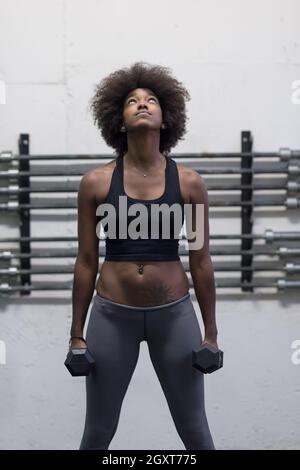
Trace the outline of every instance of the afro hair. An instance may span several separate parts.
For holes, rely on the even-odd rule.
[[[123,120],[123,108],[125,99],[129,92],[137,88],[147,88],[156,94],[159,100],[162,111],[163,121],[167,128],[161,132],[160,139],[160,152],[166,155],[186,133],[186,122],[187,118],[186,113],[185,100],[190,100],[189,93],[182,83],[170,75],[170,68],[158,65],[152,65],[141,61],[135,63],[130,67],[117,70],[106,77],[95,87],[95,93],[90,102],[90,108],[93,114],[94,122],[100,130],[101,134],[107,145],[115,149],[117,155],[123,156],[127,150],[127,134],[120,131]]]

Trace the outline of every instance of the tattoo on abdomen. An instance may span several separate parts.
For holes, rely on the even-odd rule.
[[[168,303],[175,301],[178,298],[175,292],[168,286],[162,284],[158,284],[160,285],[149,287],[151,288],[147,287],[145,290],[145,294],[143,291],[143,295],[146,301],[147,305],[151,306],[152,305],[156,305]]]

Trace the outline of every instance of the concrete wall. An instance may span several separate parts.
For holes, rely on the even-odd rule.
[[[152,1],[151,5],[134,0],[125,1],[65,0],[37,1],[0,0],[0,74],[2,97],[0,108],[0,150],[18,151],[17,142],[19,133],[28,132],[31,137],[31,154],[95,153],[110,152],[93,125],[87,106],[95,84],[112,71],[140,60],[169,66],[189,90],[192,98],[188,105],[188,131],[185,139],[173,151],[240,151],[240,130],[250,129],[254,136],[254,149],[261,151],[277,150],[283,146],[299,148],[300,107],[293,87],[300,78],[300,35],[299,30],[300,4],[295,0],[226,0]],[[220,346],[225,352],[225,368],[206,378],[206,409],[216,447],[222,449],[300,449],[300,418],[298,413],[300,392],[300,360],[291,344],[300,339],[299,294],[295,291],[233,295],[218,290],[217,307]],[[78,449],[83,428],[85,408],[84,379],[70,377],[63,365],[71,320],[70,292],[33,292],[29,299],[16,296],[0,299],[0,417],[2,425],[0,449]],[[118,429],[110,449],[185,449],[175,430],[163,393],[149,358],[147,344],[142,342],[138,364],[124,400]],[[76,229],[75,211],[65,211],[59,216],[36,212],[32,215],[32,235],[75,235]],[[255,213],[254,231],[261,234],[266,227],[276,230],[299,230],[299,210],[287,211],[273,213],[263,211]],[[211,233],[239,233],[241,220],[235,215],[216,218],[211,214]],[[18,235],[17,215],[1,213],[1,235]],[[199,305],[193,303],[202,327]]]

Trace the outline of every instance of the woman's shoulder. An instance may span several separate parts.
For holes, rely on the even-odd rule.
[[[190,190],[191,184],[193,177],[194,174],[198,174],[192,168],[185,166],[182,164],[176,162],[177,166],[179,179],[180,189],[183,199],[186,204],[188,204],[190,200]]]
[[[195,178],[199,177],[199,173],[194,169],[192,167],[183,165],[184,164],[178,163],[176,162],[178,170],[178,172],[180,175],[180,177],[188,182],[192,182]]]
[[[112,175],[114,169],[116,164],[116,159],[114,158],[106,164],[99,166],[89,171],[83,175],[79,186],[84,186],[89,189],[93,193],[95,197],[98,202],[104,201],[108,193]]]
[[[190,202],[191,194],[192,190],[200,185],[205,187],[205,182],[199,172],[192,168],[176,162],[178,170],[180,185],[182,195],[184,199],[185,203]]]

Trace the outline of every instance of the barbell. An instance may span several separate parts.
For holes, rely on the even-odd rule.
[[[215,284],[216,288],[241,288],[245,287],[258,288],[274,288],[280,291],[287,289],[300,289],[300,280],[288,280],[281,278],[275,280],[261,279],[262,282],[246,282],[242,283],[234,278],[230,279],[215,280]],[[7,283],[0,283],[0,294],[3,293],[9,294],[15,292],[46,291],[61,290],[65,291],[72,290],[73,286],[73,282],[65,282],[35,282],[34,284],[26,285],[11,285]],[[193,284],[191,280],[189,280],[189,288],[194,288]]]
[[[300,158],[300,150],[293,150],[288,147],[281,147],[278,151],[266,152],[210,152],[192,153],[186,152],[170,153],[170,157],[175,158],[214,158],[212,159],[221,158],[239,158],[246,156],[253,158],[274,158],[278,157],[283,161]],[[10,151],[5,150],[0,153],[0,161],[7,162],[25,160],[54,160],[73,159],[88,160],[93,159],[98,160],[111,159],[115,157],[114,155],[110,154],[63,154],[55,155],[51,154],[47,155],[15,155]]]

